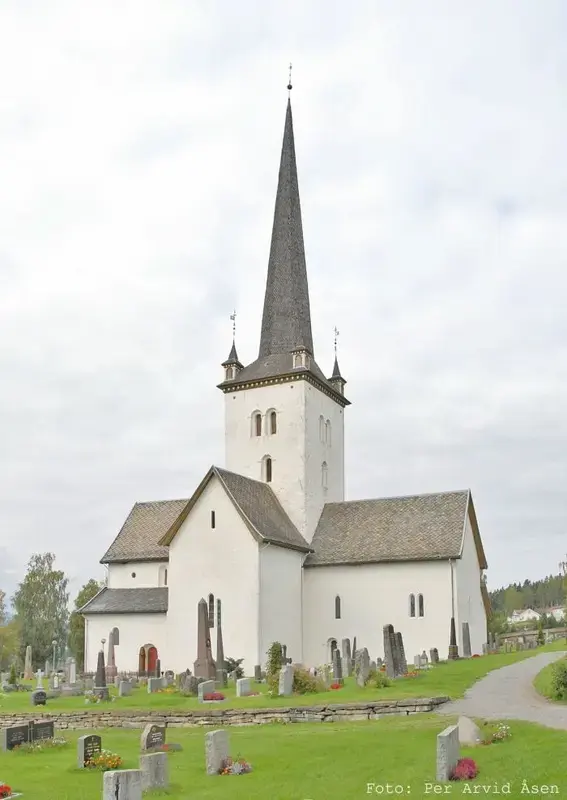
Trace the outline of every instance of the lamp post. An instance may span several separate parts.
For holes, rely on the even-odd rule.
[[[559,567],[560,571],[563,576],[564,600],[567,608],[567,560],[566,560],[559,563]],[[564,619],[567,623],[567,611],[564,609]],[[567,630],[566,632],[566,643],[567,641]]]
[[[56,674],[56,655],[57,641],[53,639],[52,643],[53,649],[53,674]]]

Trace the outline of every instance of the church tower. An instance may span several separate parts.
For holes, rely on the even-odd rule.
[[[344,381],[336,360],[331,378],[327,379],[315,360],[294,140],[291,104],[288,99],[277,189],[258,358],[246,367],[239,362],[234,343],[228,359],[222,364],[226,374],[219,387],[225,394],[225,456],[227,469],[254,479],[268,482],[291,519],[307,541],[311,541],[324,504],[344,500],[344,409],[349,403],[344,394]]]

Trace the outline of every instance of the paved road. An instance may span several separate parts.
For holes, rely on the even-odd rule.
[[[493,671],[475,684],[465,694],[463,699],[453,701],[438,708],[437,713],[448,715],[461,715],[496,720],[515,719],[538,723],[547,727],[567,730],[567,705],[554,704],[539,695],[531,684],[539,671],[552,662],[567,654],[563,652],[551,652],[541,654]]]

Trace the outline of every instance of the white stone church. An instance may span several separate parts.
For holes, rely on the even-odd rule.
[[[101,641],[117,628],[116,668],[131,671],[152,669],[158,657],[163,669],[186,670],[197,657],[197,602],[204,597],[208,603],[210,624],[216,626],[221,608],[225,655],[244,659],[245,672],[252,675],[255,664],[265,664],[267,649],[274,640],[286,645],[292,661],[315,666],[329,661],[334,643],[356,636],[359,647],[367,647],[372,658],[383,657],[382,628],[388,623],[403,634],[407,659],[436,646],[442,658],[447,658],[451,618],[455,617],[457,641],[462,655],[462,622],[469,622],[472,653],[480,653],[487,638],[488,599],[482,575],[487,566],[470,490],[366,500],[344,500],[344,419],[349,403],[337,359],[329,379],[315,361],[291,109],[288,101],[279,174],[258,357],[245,367],[240,361],[234,344],[223,366],[226,466],[211,467],[188,499],[137,503],[101,561],[108,569],[106,586],[82,610],[86,621],[85,670],[94,670]]]

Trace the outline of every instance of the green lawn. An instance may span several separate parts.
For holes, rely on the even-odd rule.
[[[553,670],[556,662],[550,664],[540,671],[534,680],[533,684],[538,693],[555,702],[567,704],[567,699],[563,700],[558,700],[554,695],[552,689],[552,680]]]
[[[354,679],[347,679],[343,688],[337,691],[330,690],[323,693],[289,697],[269,697],[264,684],[252,684],[254,691],[260,692],[258,697],[236,698],[234,685],[224,691],[227,699],[224,703],[205,705],[199,704],[196,698],[183,697],[178,694],[158,693],[150,695],[142,688],[134,691],[130,697],[116,698],[114,702],[105,706],[105,710],[120,711],[134,710],[145,711],[150,709],[175,711],[232,708],[257,708],[313,705],[420,697],[449,696],[453,698],[462,697],[467,689],[490,671],[532,656],[543,651],[564,649],[565,643],[544,646],[536,650],[484,656],[477,658],[441,663],[432,669],[421,672],[416,678],[401,678],[393,681],[391,686],[379,689],[369,686],[362,689],[357,687]],[[32,707],[28,693],[18,692],[0,696],[0,715],[18,712],[37,714],[39,710]],[[101,711],[101,705],[86,705],[83,697],[49,699],[46,711]]]
[[[435,782],[436,735],[454,720],[423,714],[418,717],[395,717],[372,722],[333,724],[270,725],[229,729],[232,755],[245,757],[253,765],[253,773],[241,776],[206,776],[204,769],[204,731],[199,729],[168,729],[168,740],[182,744],[183,752],[169,754],[171,788],[169,792],[151,795],[176,800],[199,798],[206,800],[307,800],[347,800],[368,795],[367,784],[402,784],[404,793],[419,799],[428,795],[426,782]],[[562,798],[567,790],[567,777],[564,767],[567,748],[567,732],[551,730],[526,723],[510,723],[513,738],[499,744],[462,749],[461,756],[473,757],[481,770],[473,785],[487,786],[510,781],[511,790],[507,798],[522,798],[522,779],[530,786],[557,785]],[[75,769],[77,733],[66,735],[68,748],[37,753],[0,753],[0,777],[32,800],[100,800],[102,785],[102,773]],[[138,768],[140,731],[111,729],[101,732],[104,747],[123,755],[125,768]],[[449,784],[454,794],[461,794],[465,784]]]

